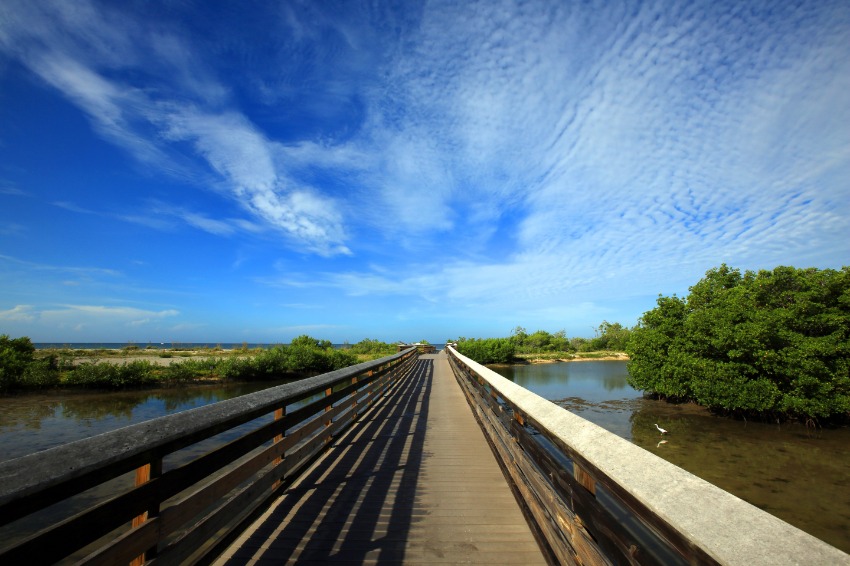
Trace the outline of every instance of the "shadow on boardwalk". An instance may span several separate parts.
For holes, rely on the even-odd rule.
[[[264,516],[254,532],[242,540],[240,548],[220,563],[229,565],[259,563],[328,563],[403,562],[411,524],[417,520],[414,512],[416,489],[423,459],[423,448],[434,369],[434,359],[419,359],[411,376],[403,381],[379,404],[366,414],[355,428],[343,435],[328,455],[303,478],[287,490],[284,496]]]

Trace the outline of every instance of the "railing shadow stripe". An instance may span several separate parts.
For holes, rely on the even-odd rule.
[[[277,562],[295,559],[311,561],[339,560],[357,562],[378,557],[383,561],[401,561],[404,557],[404,541],[412,520],[412,502],[422,458],[422,447],[428,410],[428,397],[433,371],[433,360],[419,360],[412,374],[360,420],[359,426],[337,441],[332,452],[285,494],[252,535],[248,537],[227,564],[242,564],[252,559]]]

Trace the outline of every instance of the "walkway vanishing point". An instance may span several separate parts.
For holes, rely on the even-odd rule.
[[[362,418],[361,424],[338,440],[327,454],[228,549],[217,564],[281,564],[288,560],[321,564],[330,562],[363,563],[412,563],[543,564],[547,563],[449,366],[445,353],[422,355],[412,375]]]
[[[0,564],[311,564],[430,564],[463,563],[511,564],[664,565],[715,564],[750,566],[785,564],[850,565],[850,556],[831,546],[515,384],[449,348],[439,353],[421,355],[414,347],[391,356],[145,422],[0,463]]]

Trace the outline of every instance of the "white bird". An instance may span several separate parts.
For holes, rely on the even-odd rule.
[[[659,426],[656,422],[655,425],[655,427],[659,430],[662,435],[668,432],[664,429],[660,427]]]

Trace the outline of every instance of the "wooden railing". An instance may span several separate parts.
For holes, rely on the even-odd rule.
[[[202,561],[220,551],[277,493],[303,470],[343,429],[354,423],[370,403],[408,374],[418,356],[415,348],[388,357],[142,423],[5,462],[0,463],[0,526],[14,527],[15,521],[37,526],[37,530],[0,549],[0,564],[45,564],[65,560],[90,564],[155,563],[174,564]],[[94,504],[87,503],[100,486],[124,482],[126,486],[111,487],[109,496]],[[179,457],[179,450],[206,448],[189,460]]]
[[[447,345],[450,364],[532,524],[556,561],[563,564],[738,564],[746,566],[776,564],[850,564],[850,556],[800,530],[517,385],[456,352]]]

